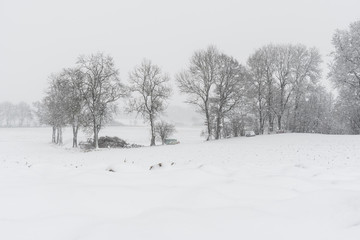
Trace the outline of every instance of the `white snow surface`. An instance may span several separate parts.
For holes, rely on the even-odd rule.
[[[67,129],[64,136],[65,144],[60,147],[49,143],[51,132],[49,128],[4,129],[0,130],[0,239],[48,240],[87,239],[216,239],[337,240],[360,239],[360,136],[341,136],[310,134],[283,134],[258,136],[250,138],[243,137],[206,142],[199,136],[200,130],[196,128],[179,128],[174,137],[181,141],[180,145],[148,147],[133,149],[103,149],[87,152],[71,148],[71,130]],[[143,127],[110,127],[101,131],[100,135],[118,136],[132,143],[149,144],[148,129]],[[149,167],[162,162],[162,167]]]

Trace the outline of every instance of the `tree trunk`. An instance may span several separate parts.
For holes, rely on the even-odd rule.
[[[260,130],[259,128],[259,133],[262,135],[264,132],[264,123],[261,109],[259,112],[259,126]]]
[[[95,149],[98,149],[99,148],[98,143],[98,131],[96,122],[94,119],[93,124],[94,140],[94,145]]]
[[[293,119],[292,128],[291,127],[292,132],[299,132],[299,119],[298,121],[299,115],[298,111],[299,107],[299,98],[296,94],[295,102],[294,111],[294,115]]]
[[[239,132],[237,124],[236,126],[233,126],[233,133],[234,137],[238,137],[239,136]]]
[[[277,115],[278,125],[278,129],[281,130],[282,128],[281,122],[282,120],[282,115]]]
[[[59,144],[60,136],[59,128],[57,127],[56,129],[57,133],[56,140],[56,144]]]
[[[223,138],[227,138],[229,134],[228,129],[227,128],[225,132],[225,124],[224,117],[222,117],[221,120],[222,127],[221,131],[222,130],[220,134],[220,138],[222,136]]]
[[[155,136],[151,136],[151,142],[150,146],[155,146]]]
[[[217,119],[216,127],[215,138],[216,140],[220,139],[220,121],[221,120]]]
[[[74,125],[72,126],[73,128],[73,148],[77,148],[78,147],[77,140],[78,131],[79,127]]]
[[[284,96],[285,86],[281,85],[280,90],[280,111],[279,109],[280,114],[277,114],[278,122],[278,130],[282,130],[282,127],[281,122],[283,114],[285,110],[284,101]]]
[[[150,118],[151,134],[151,141],[150,146],[155,146],[155,135],[154,124],[153,120],[154,121],[152,116],[150,113]]]
[[[56,128],[54,125],[52,128],[52,143],[56,143]]]
[[[62,127],[59,128],[60,135],[59,133],[60,136],[59,141],[59,145],[62,145],[63,144],[63,140]]]
[[[272,81],[269,81],[268,79],[267,84],[267,89],[268,87],[266,100],[267,106],[267,112],[269,127],[269,132],[273,132],[274,128],[273,126],[274,124],[274,120],[272,114],[272,94],[273,96],[272,89]],[[269,75],[268,78],[269,80]]]
[[[205,111],[206,117],[207,127],[208,135],[206,141],[209,141],[211,137],[211,129],[210,116],[208,108],[206,107]]]
[[[289,131],[290,129],[290,124],[291,126],[290,121],[291,121],[290,118],[290,108],[288,108],[287,111],[286,117],[286,121],[285,130]]]
[[[245,136],[245,127],[243,121],[241,124],[240,132],[240,136]]]
[[[274,119],[271,113],[268,114],[269,118],[268,120],[269,122],[269,132],[273,132],[274,130]]]
[[[221,117],[219,113],[217,115],[216,123],[216,127],[215,138],[216,140],[220,139],[221,125]],[[220,109],[219,112],[221,111]]]

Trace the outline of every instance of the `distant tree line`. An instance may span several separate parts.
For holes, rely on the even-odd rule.
[[[322,60],[318,50],[301,44],[269,44],[255,50],[244,65],[240,63],[233,57],[222,52],[213,45],[193,53],[186,68],[174,76],[180,92],[187,94],[187,103],[194,105],[204,119],[206,140],[242,136],[246,130],[252,130],[259,134],[288,131],[292,132],[338,134],[360,134],[360,20],[350,25],[349,30],[337,31],[333,38],[334,51],[329,76],[338,91],[336,98],[320,84]],[[163,72],[160,67],[145,59],[129,73],[129,85],[124,85],[119,78],[119,72],[110,56],[100,53],[87,56],[80,56],[75,66],[50,76],[48,89],[45,98],[36,104],[36,113],[41,123],[52,126],[52,142],[62,144],[62,127],[69,125],[73,129],[73,146],[77,147],[77,134],[80,127],[92,133],[94,146],[98,147],[98,133],[113,117],[117,110],[116,101],[121,98],[126,99],[128,112],[137,112],[150,126],[151,146],[155,145],[156,136],[163,141],[175,131],[174,126],[161,120],[161,116],[166,109],[168,100],[172,94],[169,75]]]
[[[24,102],[21,102],[17,104],[15,104],[8,102],[1,102],[0,105],[0,127],[24,127],[33,126],[37,123],[34,120],[34,116],[30,105]]]

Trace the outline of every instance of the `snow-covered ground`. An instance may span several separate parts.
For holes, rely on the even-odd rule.
[[[105,149],[89,152],[71,149],[71,131],[65,131],[65,146],[59,147],[49,143],[51,131],[47,128],[35,129],[0,129],[0,239],[52,240],[85,239],[264,239],[338,240],[360,239],[360,136],[331,136],[312,134],[286,134],[259,136],[251,138],[237,138],[208,142],[204,142],[199,135],[200,130],[195,128],[179,128],[175,137],[181,141],[180,145],[148,147],[136,149]],[[149,144],[148,129],[143,127],[111,127],[101,131],[100,135],[116,135],[132,143]],[[156,163],[162,163],[162,167],[149,168]]]

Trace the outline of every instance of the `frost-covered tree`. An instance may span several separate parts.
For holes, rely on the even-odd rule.
[[[245,122],[246,117],[246,113],[242,112],[231,112],[233,113],[229,114],[229,123],[227,124],[228,130],[228,135],[232,134],[231,135],[231,136],[236,137],[243,136],[245,133],[245,128],[246,120]],[[226,135],[225,137],[227,137]]]
[[[320,65],[322,61],[319,51],[315,48],[307,48],[306,46],[298,44],[293,47],[293,54],[292,73],[291,73],[293,88],[293,99],[292,120],[289,125],[291,131],[296,131],[299,126],[298,119],[301,117],[299,112],[300,104],[300,100],[311,88],[320,89],[316,87],[321,76],[321,70]],[[321,94],[326,90],[321,89]]]
[[[171,95],[171,89],[169,85],[169,76],[161,71],[161,68],[154,64],[149,60],[143,60],[140,66],[136,66],[133,71],[129,74],[130,88],[132,95],[129,105],[129,112],[133,111],[141,114],[145,121],[149,122],[151,130],[151,138],[150,147],[155,145],[156,132],[155,134],[155,122],[161,113],[163,113],[166,108],[166,102]]]
[[[260,129],[264,129],[265,121],[269,122],[268,123],[268,128],[269,132],[273,132],[274,128],[275,111],[274,111],[276,102],[275,100],[277,87],[276,86],[275,71],[276,55],[277,49],[276,45],[270,44],[266,45],[255,51],[255,53],[249,57],[248,62],[248,66],[250,73],[250,77],[252,84],[249,90],[254,99],[254,103],[259,124],[259,130],[261,132]]]
[[[332,42],[335,49],[332,53],[333,60],[330,65],[330,69],[329,78],[332,80],[336,87],[340,89],[346,87],[350,87],[358,90],[358,95],[360,95],[360,20],[351,24],[348,30],[337,30],[333,37]]]
[[[350,24],[349,29],[343,30],[337,30],[333,37],[332,42],[335,49],[332,53],[333,60],[330,66],[330,70],[329,77],[339,91],[338,102],[338,111],[344,111],[343,114],[347,123],[351,133],[356,134],[360,134],[360,119],[359,115],[360,109],[360,21]]]
[[[245,91],[247,87],[248,75],[244,67],[239,64],[237,60],[224,54],[220,54],[217,59],[217,72],[216,77],[214,83],[214,91],[212,95],[211,102],[215,120],[215,139],[219,139],[221,136],[221,127],[224,123],[224,119],[228,113],[234,109],[245,97]]]
[[[127,95],[126,87],[120,82],[118,70],[116,68],[112,57],[104,55],[103,53],[99,53],[86,56],[79,56],[77,63],[77,67],[83,75],[82,80],[79,85],[79,90],[84,101],[86,110],[85,115],[86,122],[85,127],[90,128],[94,135],[94,144],[95,148],[98,148],[98,135],[100,130],[106,122],[110,120],[116,108],[115,102],[120,98]]]
[[[290,114],[292,117],[292,125],[294,129],[297,125],[299,100],[306,91],[306,87],[310,84],[316,84],[321,74],[320,68],[321,58],[316,48],[308,48],[302,44],[294,45],[289,44],[285,45],[274,45],[270,44],[263,47],[256,51],[248,60],[248,65],[252,79],[252,88],[260,129],[261,133],[265,122],[263,118],[265,115],[269,123],[269,130],[273,131],[273,126],[274,114],[277,120],[278,129],[282,129],[283,122],[286,122],[286,127],[289,128],[290,122]],[[282,118],[286,115],[286,121]]]
[[[78,147],[77,140],[78,133],[80,126],[84,125],[85,119],[85,103],[84,99],[81,94],[80,87],[84,78],[84,74],[77,68],[69,68],[63,70],[61,74],[61,79],[63,83],[63,87],[66,92],[64,95],[63,107],[66,115],[67,123],[71,125],[73,134],[73,147]]]
[[[287,108],[293,88],[293,84],[294,80],[291,76],[294,59],[294,50],[292,45],[275,45],[274,72],[274,76],[276,84],[275,86],[276,88],[276,103],[272,110],[276,113],[278,129],[282,131],[282,118]]]
[[[203,50],[196,51],[191,58],[188,68],[177,75],[176,78],[180,92],[184,93],[188,95],[187,103],[197,106],[197,110],[205,116],[205,123],[207,128],[206,139],[210,140],[212,134],[211,109],[210,103],[211,101],[211,90],[212,90],[217,76],[218,70],[218,64],[219,52],[216,47],[210,45],[207,49]]]
[[[253,98],[254,102],[254,106],[258,120],[259,128],[259,133],[262,134],[264,133],[264,127],[267,115],[266,103],[267,97],[266,98],[267,90],[266,92],[267,87],[266,82],[267,78],[266,77],[267,72],[266,59],[265,52],[261,49],[259,49],[248,58],[247,64],[249,69],[250,85],[250,93]]]
[[[357,89],[348,87],[350,88],[341,88],[338,95],[335,106],[335,116],[339,120],[340,126],[340,133],[344,134],[360,134],[360,101],[358,95]]]
[[[274,110],[275,98],[275,81],[274,76],[275,66],[274,68],[275,59],[274,61],[275,55],[275,46],[271,44],[261,48],[262,53],[261,57],[264,65],[265,76],[266,96],[266,114],[268,121],[269,129],[270,133],[274,131],[274,120],[275,118],[273,108]]]
[[[298,99],[297,118],[297,123],[296,128],[292,131],[297,132],[301,132],[322,133],[327,134],[334,133],[333,126],[334,120],[332,115],[333,113],[333,97],[331,93],[327,92],[325,88],[321,86],[311,85],[307,89],[305,93]],[[296,112],[291,112],[292,117]]]
[[[118,75],[118,71],[115,67],[111,57],[98,53],[98,54],[87,56],[80,56],[76,67],[64,69],[59,73],[50,75],[49,87],[43,100],[34,104],[36,108],[36,114],[41,124],[51,125],[53,129],[52,142],[62,144],[62,128],[67,125],[72,126],[73,138],[73,147],[77,147],[77,137],[80,126],[85,130],[90,130],[94,135],[94,142],[95,148],[98,148],[98,134],[103,125],[110,120],[116,109],[115,101],[127,94],[126,88],[120,82]]]
[[[52,140],[53,143],[62,144],[62,128],[69,124],[72,126],[73,134],[73,147],[77,147],[77,136],[78,130],[83,121],[84,115],[84,102],[79,89],[79,85],[82,80],[82,73],[77,69],[69,69],[71,68],[62,70],[59,74],[52,74],[50,77],[49,87],[43,100],[40,102],[35,103],[36,113],[41,124],[51,125],[53,129]]]
[[[49,78],[49,87],[46,92],[46,96],[42,100],[42,101],[35,104],[36,109],[36,113],[41,124],[44,124],[52,126],[52,142],[58,144],[62,144],[62,128],[67,124],[65,109],[65,101],[67,92],[63,81],[62,80],[61,74],[52,74]]]
[[[163,145],[165,144],[165,139],[169,138],[172,135],[176,132],[175,125],[168,123],[164,121],[160,121],[155,124],[155,133],[156,133],[158,138],[161,140]]]

